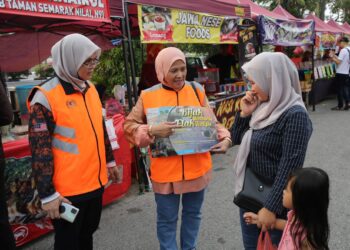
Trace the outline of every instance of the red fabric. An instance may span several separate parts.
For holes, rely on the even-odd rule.
[[[291,20],[297,20],[299,19],[295,17],[286,10],[280,5],[279,5],[271,12],[276,13],[285,17],[286,18],[290,19]]]
[[[249,5],[251,9],[251,15],[254,19],[255,18],[260,15],[262,15],[273,18],[278,19],[286,20],[288,19],[284,16],[270,11],[262,7],[255,3],[250,0],[240,0],[239,2],[242,4]],[[230,0],[218,0],[216,1],[227,3],[233,3],[236,1]]]
[[[332,26],[330,26],[326,23],[316,16],[312,14],[310,14],[304,19],[310,20],[314,20],[315,22],[315,31],[318,32],[323,32],[338,33],[338,32],[333,30]]]
[[[4,72],[16,72],[28,69],[40,63],[51,55],[51,47],[64,36],[48,32],[40,32],[36,33],[28,32],[20,32],[12,35],[4,36],[0,36],[0,69]],[[112,44],[107,38],[97,35],[93,35],[88,37],[104,50],[112,48]],[[65,33],[60,33],[65,35],[69,34],[69,32]]]
[[[348,34],[350,34],[350,32],[346,29],[344,28],[339,24],[333,20],[331,19],[327,24],[332,27],[333,27],[332,31],[333,30],[336,32]]]
[[[346,22],[341,26],[348,31],[349,33],[350,31],[350,25]]]
[[[119,183],[113,183],[105,190],[103,200],[103,205],[108,204],[121,197],[124,196],[130,187],[131,183],[131,169],[132,155],[129,143],[126,141],[123,130],[123,125],[125,118],[122,114],[118,114],[113,117],[113,123],[118,140],[118,143],[120,147],[119,149],[113,151],[114,157],[117,165],[123,165],[123,176],[122,183],[118,184]]]

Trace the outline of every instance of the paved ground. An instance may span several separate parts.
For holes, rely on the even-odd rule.
[[[350,171],[350,142],[348,138],[350,134],[350,111],[329,111],[335,104],[335,99],[317,105],[316,112],[310,112],[314,127],[314,132],[310,143],[305,165],[306,167],[313,166],[322,168],[329,173],[331,181],[331,202],[329,213],[331,228],[330,250],[348,250],[350,239],[350,187],[349,183]],[[142,195],[138,195],[135,186],[126,197],[104,208],[99,230],[95,235],[95,249],[102,250],[149,250],[158,249],[155,228],[155,212],[153,195],[149,193]],[[198,250],[243,250],[239,225],[238,210],[232,203],[233,177],[232,164],[238,148],[233,148],[226,156],[214,156],[214,179],[207,191],[203,214],[204,215],[198,245]],[[52,234],[36,241],[22,248],[28,250],[46,250],[53,249],[53,239]]]

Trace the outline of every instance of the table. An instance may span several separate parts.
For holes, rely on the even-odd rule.
[[[5,171],[5,187],[7,194],[7,200],[9,216],[9,220],[14,234],[17,246],[20,246],[53,230],[51,222],[41,208],[41,204],[39,199],[35,181],[32,175],[31,162],[31,156],[28,139],[24,138],[20,140],[4,143],[4,148],[6,164]],[[117,164],[123,166],[123,179],[121,183],[114,183],[107,187],[103,196],[103,205],[106,205],[116,200],[126,194],[131,184],[131,171],[132,153],[130,147],[123,134],[122,125],[124,121],[124,116],[120,115],[113,116],[113,122],[118,139],[119,149],[112,151]]]

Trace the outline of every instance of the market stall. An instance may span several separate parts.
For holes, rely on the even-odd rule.
[[[315,41],[313,59],[314,57],[314,79],[315,79],[312,91],[310,94],[311,100],[313,103],[317,103],[326,98],[329,94],[333,92],[333,83],[335,72],[335,64],[331,61],[329,59],[328,55],[330,50],[336,50],[337,46],[337,41],[342,35],[342,30],[330,26],[314,15],[310,14],[305,19],[312,20],[315,22],[315,28],[316,34]]]
[[[277,46],[290,47],[290,46],[297,47],[294,51],[294,58],[291,58],[298,70],[303,98],[307,107],[308,107],[310,102],[309,99],[310,94],[314,81],[312,76],[313,74],[313,67],[314,61],[312,56],[313,47],[315,36],[315,24],[313,20],[304,20],[296,18],[280,5],[278,5],[272,12],[283,16],[288,21],[278,20],[272,21],[279,26],[276,28],[274,38],[266,41],[265,34],[265,30],[271,31],[271,21],[267,22],[262,18],[259,19],[259,24],[262,31],[261,39],[263,43]],[[313,110],[315,110],[315,103],[313,103]]]
[[[248,5],[240,5],[236,2],[227,3],[210,1],[207,4],[203,2],[199,5],[192,2],[187,2],[183,5],[178,3],[174,4],[170,3],[163,4],[153,1],[130,1],[138,4],[138,20],[142,42],[148,44],[196,43],[203,44],[243,44],[242,40],[244,36],[245,45],[256,38],[255,34],[256,28],[251,28],[250,9]],[[239,99],[245,90],[244,83],[241,82],[229,83],[219,86],[219,73],[218,69],[212,68],[207,69],[198,69],[198,76],[194,79],[201,83],[205,89],[210,101],[211,106],[215,109],[219,120],[228,128],[232,128],[232,123],[227,120],[233,121],[238,108],[232,103],[239,103]],[[255,47],[258,43],[254,42],[249,44],[248,49],[239,55],[245,57],[242,61],[247,60],[255,55]],[[218,6],[226,7],[219,9]],[[228,111],[229,107],[234,108]],[[228,114],[225,116],[226,109]],[[232,105],[225,109],[228,105]]]

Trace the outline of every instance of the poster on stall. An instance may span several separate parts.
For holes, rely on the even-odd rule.
[[[220,101],[216,102],[215,113],[216,116],[219,122],[223,125],[229,130],[231,130],[233,126],[236,114],[239,112],[240,108],[240,102],[244,94],[238,96],[237,95],[233,96],[230,97]]]
[[[77,20],[95,21],[102,22],[111,22],[110,18],[110,14],[109,1],[105,0],[71,0],[69,1],[63,0],[0,0],[0,13],[7,14],[13,14],[25,16],[31,16],[53,18],[59,18]],[[120,8],[122,9],[124,4],[120,0]]]
[[[264,44],[268,44],[282,46],[298,46],[314,44],[313,43],[315,35],[315,24],[313,20],[303,20],[297,21],[276,19],[264,16],[259,16],[258,22],[261,35],[261,42]]]
[[[146,111],[147,120],[147,124],[156,125],[166,122],[174,122],[181,127],[180,128],[176,128],[174,133],[167,138],[156,138],[154,143],[150,145],[152,157],[164,157],[178,155],[183,155],[208,152],[212,146],[218,143],[217,138],[217,132],[215,126],[216,120],[213,113],[209,108],[186,106],[176,106],[174,107],[167,107],[151,108]]]
[[[238,17],[218,16],[191,11],[180,10],[176,9],[142,5],[138,5],[138,19],[141,36],[141,41],[144,43],[193,43],[210,44],[225,43],[238,44],[238,26],[242,18]],[[245,16],[245,7],[242,7],[242,11],[238,11],[239,7],[237,7],[233,13],[233,14],[241,13],[242,17]]]
[[[257,33],[255,24],[250,26],[239,26],[239,43],[238,47],[239,53],[239,59],[240,65],[243,65],[244,63],[249,61],[257,54],[258,48]]]
[[[319,49],[319,50],[336,49],[338,40],[341,36],[341,34],[337,34],[328,32],[316,32],[315,47]]]

